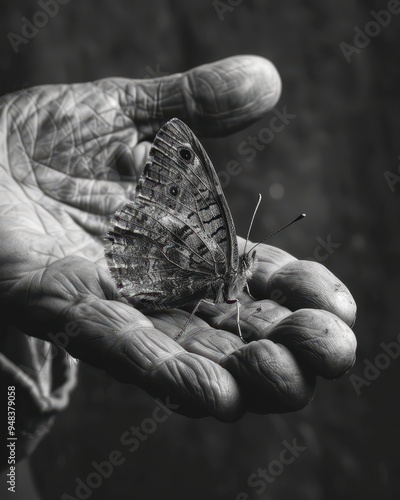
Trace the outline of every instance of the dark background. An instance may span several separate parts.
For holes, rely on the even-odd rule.
[[[353,41],[356,26],[362,29],[373,19],[369,11],[387,8],[387,2],[294,0],[283,2],[246,0],[219,18],[212,0],[174,1],[72,0],[15,55],[7,37],[8,32],[21,33],[22,15],[31,20],[39,8],[37,1],[3,1],[0,8],[0,94],[39,84],[87,81],[109,76],[149,77],[158,72],[169,73],[178,72],[231,55],[247,53],[262,55],[274,61],[282,76],[283,94],[276,108],[298,115],[251,163],[237,151],[240,143],[269,124],[272,113],[250,128],[225,139],[203,141],[218,171],[223,170],[228,160],[237,160],[244,169],[224,188],[240,235],[245,234],[258,191],[265,196],[252,238],[258,240],[303,211],[309,217],[270,241],[301,258],[312,258],[322,238],[341,245],[322,262],[348,286],[358,303],[358,317],[355,329],[359,344],[358,360],[351,373],[362,376],[365,358],[373,362],[381,347],[400,333],[399,322],[399,183],[390,188],[384,174],[388,171],[398,175],[399,155],[400,13],[348,64],[338,44]],[[400,499],[399,357],[358,397],[348,375],[333,383],[320,379],[314,401],[305,409],[292,415],[248,416],[231,426],[208,419],[196,421],[173,415],[134,453],[125,453],[126,462],[89,498],[96,499],[235,499],[240,492],[248,492],[252,499]],[[74,495],[76,477],[84,479],[92,470],[91,461],[101,462],[118,446],[120,434],[152,414],[155,402],[140,390],[119,384],[93,370],[85,369],[68,409],[58,419],[51,434],[42,442],[31,461],[41,499],[54,500],[64,492]],[[249,476],[278,457],[285,439],[291,443],[294,438],[307,449],[260,495],[246,483]]]

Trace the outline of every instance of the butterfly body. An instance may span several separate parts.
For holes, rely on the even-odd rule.
[[[175,118],[165,124],[156,135],[142,176],[137,186],[135,197],[114,214],[107,237],[110,243],[106,253],[107,261],[118,290],[124,297],[140,299],[147,307],[164,308],[178,307],[194,300],[207,299],[216,303],[225,302],[229,303],[236,302],[239,294],[244,289],[255,266],[255,252],[239,257],[236,233],[232,217],[215,170],[207,154],[194,134],[183,122]]]

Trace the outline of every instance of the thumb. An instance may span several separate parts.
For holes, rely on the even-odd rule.
[[[165,121],[174,117],[182,119],[199,135],[216,136],[226,135],[246,127],[260,118],[277,103],[281,90],[281,81],[275,66],[265,58],[251,55],[239,55],[196,67],[186,72],[153,79],[137,80],[114,78],[101,80],[95,83],[109,94],[114,94],[123,110],[135,123],[138,128],[141,139],[151,138]]]

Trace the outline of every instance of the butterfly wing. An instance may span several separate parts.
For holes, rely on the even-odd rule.
[[[109,266],[122,295],[139,298],[148,305],[169,307],[181,305],[196,298],[207,298],[216,299],[224,274],[238,267],[238,253],[235,227],[217,175],[207,154],[194,134],[183,122],[175,118],[165,124],[157,134],[150,151],[149,158],[137,187],[135,199],[118,210],[111,221],[111,230],[108,234],[111,246],[106,255]]]

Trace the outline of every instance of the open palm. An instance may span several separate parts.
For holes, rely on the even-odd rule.
[[[144,314],[116,296],[115,286],[105,265],[102,239],[112,214],[131,196],[146,159],[151,139],[165,120],[176,116],[187,122],[196,132],[214,136],[238,130],[259,118],[275,104],[280,92],[280,81],[273,66],[261,58],[240,56],[197,68],[185,74],[158,79],[138,81],[116,78],[81,84],[42,86],[4,97],[0,103],[1,178],[0,259],[0,282],[1,304],[8,321],[28,335],[48,341],[48,332],[65,331],[68,338],[64,348],[73,356],[106,371],[119,380],[134,383],[156,396],[174,401],[178,412],[193,416],[212,415],[222,420],[235,420],[246,410],[262,412],[295,410],[303,406],[312,398],[317,375],[333,378],[343,374],[354,362],[355,340],[349,327],[355,319],[355,304],[349,292],[335,277],[319,264],[299,261],[282,251],[266,245],[260,246],[258,270],[250,286],[258,301],[243,296],[242,313],[243,329],[255,342],[244,345],[235,333],[234,307],[205,305],[200,312],[207,321],[196,317],[178,344],[173,339],[189,315],[183,311]],[[274,295],[277,289],[281,292],[279,302]]]

